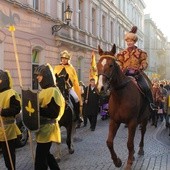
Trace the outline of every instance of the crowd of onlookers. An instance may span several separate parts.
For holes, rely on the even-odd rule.
[[[166,80],[154,80],[152,81],[153,89],[153,96],[154,104],[156,105],[156,109],[152,112],[151,117],[151,122],[156,128],[158,124],[158,122],[163,122],[164,120],[166,128],[167,127],[170,127],[170,81]],[[96,107],[100,109],[98,111],[98,113],[96,110],[95,119],[96,121],[96,114],[100,113],[101,118],[104,120],[106,118],[103,116],[107,116],[107,114],[105,114],[104,115],[105,109],[107,113],[107,109],[108,103],[107,104],[108,98],[108,96],[100,96],[103,94],[101,93],[98,99],[97,94],[98,96],[97,92],[93,91],[92,95],[96,95],[95,97],[97,97],[96,99],[98,100],[98,106],[96,103],[96,106],[94,104],[89,106],[91,108],[89,109]],[[91,85],[90,83],[87,87],[81,80],[80,83],[80,87],[84,103],[82,107],[83,107],[83,111],[84,125],[85,127],[87,125],[87,121],[89,117],[89,116],[85,115],[87,114],[85,110],[87,100],[88,96],[91,98],[93,96],[89,96],[89,95],[88,88],[92,86]],[[105,107],[107,108],[104,108]]]
[[[157,107],[157,109],[153,112],[152,117],[152,124],[156,126],[157,128],[157,125],[158,121],[162,121],[161,122],[165,120],[165,123],[166,127],[169,127],[170,123],[169,121],[170,113],[170,81],[164,80],[157,80],[152,82],[153,86],[153,96],[154,102]]]

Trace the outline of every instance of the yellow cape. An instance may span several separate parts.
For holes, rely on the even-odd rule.
[[[72,65],[70,64],[66,65],[58,65],[54,67],[54,74],[57,74],[55,73],[59,74],[62,70],[64,67],[66,70],[66,71],[69,75],[69,77],[73,84],[73,88],[77,95],[79,99],[81,105],[82,103],[81,94],[80,90],[79,83],[76,71]]]

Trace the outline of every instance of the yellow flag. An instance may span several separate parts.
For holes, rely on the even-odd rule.
[[[95,56],[94,51],[92,51],[91,60],[90,73],[90,79],[94,78],[95,80],[96,83],[98,78],[97,72],[97,68]]]

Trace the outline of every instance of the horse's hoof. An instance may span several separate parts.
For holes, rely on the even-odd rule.
[[[143,154],[144,156],[144,151],[143,150],[139,150],[138,153],[138,155],[142,156]]]
[[[120,158],[117,158],[116,162],[115,160],[114,162],[115,166],[119,168],[122,166],[122,162]]]
[[[55,159],[57,162],[58,164],[61,160],[61,158],[55,158]]]
[[[70,149],[69,152],[69,154],[73,154],[74,153],[74,149]]]
[[[132,164],[127,164],[125,168],[125,170],[131,170],[132,168]]]

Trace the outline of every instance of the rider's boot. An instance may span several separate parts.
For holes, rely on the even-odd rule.
[[[143,76],[144,75],[139,74],[135,77],[138,83],[138,84],[142,91],[145,95],[145,96],[149,103],[151,109],[154,110],[158,110],[157,106],[155,105],[153,101],[153,97],[150,87],[149,87],[147,82]]]
[[[83,121],[80,116],[80,102],[76,102],[78,103],[75,103],[75,121],[78,121],[78,123],[82,123]]]
[[[158,107],[154,104],[153,99],[152,93],[150,89],[148,88],[147,92],[145,94],[148,101],[151,109],[154,110],[158,110]]]

